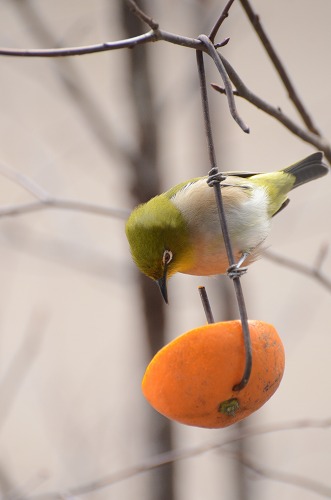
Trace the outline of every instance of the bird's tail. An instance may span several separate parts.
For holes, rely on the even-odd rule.
[[[321,177],[327,174],[330,170],[328,166],[322,162],[323,155],[320,151],[312,154],[304,159],[282,170],[284,172],[292,175],[296,178],[292,188],[293,189],[310,181]]]

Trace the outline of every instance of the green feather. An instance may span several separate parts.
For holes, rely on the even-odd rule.
[[[188,227],[181,213],[171,201],[168,192],[155,197],[148,202],[137,207],[130,216],[126,224],[126,234],[130,244],[133,259],[141,271],[156,281],[162,277],[164,268],[162,261],[164,250],[176,249],[175,254],[173,251],[173,259],[168,268],[168,275],[171,276],[176,270],[176,261],[188,258],[190,251]]]

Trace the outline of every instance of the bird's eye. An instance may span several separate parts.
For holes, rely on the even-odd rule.
[[[173,255],[171,251],[169,250],[165,250],[163,254],[163,256],[162,261],[165,266],[169,264],[171,261],[173,257]]]

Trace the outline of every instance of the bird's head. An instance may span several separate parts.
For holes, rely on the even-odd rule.
[[[168,197],[163,194],[155,197],[148,202],[137,207],[131,214],[126,224],[126,233],[130,246],[133,259],[140,270],[145,274],[157,282],[163,297],[166,303],[168,302],[167,291],[167,279],[177,272],[180,272],[190,265],[193,255],[193,248],[191,248],[188,227],[181,213]]]

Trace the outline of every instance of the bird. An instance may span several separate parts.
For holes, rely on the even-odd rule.
[[[133,209],[126,223],[125,229],[133,260],[141,272],[155,281],[158,285],[165,302],[168,303],[167,280],[176,273],[181,273],[200,276],[209,276],[229,273],[230,277],[235,277],[234,268],[230,269],[222,233],[214,191],[210,186],[212,180],[219,179],[226,220],[234,258],[236,263],[235,268],[240,271],[243,261],[247,265],[255,261],[263,251],[263,244],[271,229],[271,219],[289,204],[288,194],[295,188],[329,173],[329,167],[323,161],[323,153],[317,152],[281,170],[265,173],[244,172],[234,171],[208,176],[194,178],[179,184]]]

